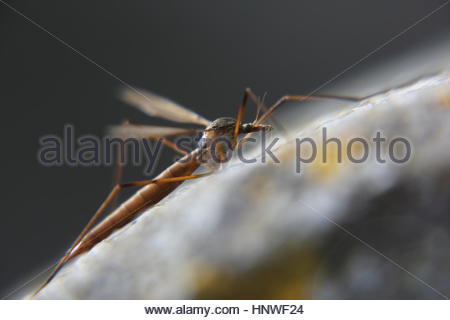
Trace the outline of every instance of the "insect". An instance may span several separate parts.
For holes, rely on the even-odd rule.
[[[125,88],[122,93],[122,99],[149,115],[183,123],[191,123],[205,126],[202,138],[197,148],[188,153],[180,149],[166,137],[191,133],[199,130],[174,127],[154,126],[126,124],[113,128],[113,132],[119,136],[136,136],[156,139],[160,139],[168,146],[185,155],[151,180],[144,180],[121,184],[116,184],[85,227],[61,259],[45,282],[36,290],[34,295],[47,285],[67,262],[79,255],[86,252],[110,235],[114,231],[126,225],[135,218],[144,210],[156,204],[178,187],[183,181],[202,177],[210,174],[218,168],[217,163],[222,163],[226,158],[226,153],[234,150],[237,145],[238,134],[252,134],[259,131],[267,131],[273,128],[269,125],[263,124],[282,103],[290,101],[329,99],[358,100],[337,96],[284,96],[268,109],[250,89],[246,89],[235,120],[231,118],[219,118],[212,122],[170,100],[148,92],[131,88]],[[136,193],[114,210],[101,222],[94,226],[101,215],[114,200],[121,190],[130,187],[141,187]],[[249,96],[258,107],[258,112],[254,121],[250,123],[241,123]],[[207,173],[194,173],[202,164],[212,169]],[[259,112],[263,107],[264,113],[258,118]],[[219,144],[214,142],[224,138]],[[212,159],[212,155],[216,155],[216,159]]]

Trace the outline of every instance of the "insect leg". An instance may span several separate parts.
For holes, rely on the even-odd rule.
[[[188,152],[180,148],[173,142],[166,138],[162,137],[159,138],[163,144],[169,147],[175,151],[183,155],[187,155],[188,153]],[[149,139],[151,139],[150,137]]]
[[[120,149],[117,149],[117,153],[115,155],[115,164],[114,173],[113,186],[120,184],[123,176],[124,165],[120,160],[119,162]],[[189,153],[179,147],[175,143],[164,137],[151,136],[153,137],[146,137],[149,139],[159,140],[165,145],[177,152],[183,155],[187,155]],[[117,195],[111,202],[111,208],[113,209],[117,207]],[[125,121],[118,126],[125,126],[130,125],[130,121]],[[126,144],[123,145],[124,149],[126,146]],[[126,149],[124,151],[126,155]]]
[[[240,127],[245,109],[247,102],[249,94],[252,91],[248,88],[247,88],[244,90],[244,94],[242,102],[239,108],[238,113],[236,119],[236,121],[234,133],[233,135],[232,146],[235,146],[237,140]]]
[[[357,102],[367,98],[367,97],[344,96],[342,95],[320,94],[308,95],[286,95],[281,98],[276,102],[269,108],[248,88],[248,93],[250,98],[265,111],[261,117],[253,122],[255,124],[260,124],[267,120],[268,118],[272,116],[272,121],[276,127],[278,127],[285,135],[286,131],[275,119],[272,114],[279,106],[288,101],[305,101],[332,100],[339,100],[344,101]],[[254,133],[247,133],[242,140],[249,138]]]
[[[355,102],[359,101],[364,98],[351,97],[347,96],[329,95],[306,95],[308,96],[300,95],[285,95],[272,105],[260,118],[256,123],[260,124],[267,120],[278,107],[284,103],[290,101],[307,101],[328,100],[338,100]]]
[[[78,245],[93,226],[100,216],[117,194],[122,189],[130,187],[143,186],[151,184],[159,184],[172,182],[176,182],[194,179],[202,177],[209,175],[215,171],[211,171],[205,173],[195,174],[187,176],[173,177],[160,179],[148,180],[137,181],[123,184],[119,184],[115,186],[101,205],[94,215],[89,221],[83,230],[76,239],[66,253],[60,260],[50,275],[44,283],[34,292],[33,296],[35,295],[51,281],[57,273],[65,264],[70,258],[71,253],[74,248]],[[116,226],[110,226],[111,229]]]

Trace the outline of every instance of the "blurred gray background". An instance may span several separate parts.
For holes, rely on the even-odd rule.
[[[95,1],[61,2],[43,1],[8,1],[12,6],[126,82],[170,97],[210,119],[235,115],[244,88],[249,86],[259,94],[268,93],[269,103],[286,93],[309,93],[438,7],[445,1],[425,0],[393,1],[235,1]],[[50,36],[0,2],[0,69],[2,117],[2,217],[0,225],[0,242],[2,257],[0,268],[0,292],[2,296],[52,263],[63,254],[112,187],[112,167],[43,167],[37,162],[38,138],[46,134],[62,135],[63,126],[68,123],[75,125],[77,136],[85,134],[102,135],[108,125],[127,119],[140,123],[168,124],[148,117],[116,100],[116,93],[121,83]],[[439,41],[447,41],[450,28],[450,6],[447,6],[410,30],[342,76],[339,81],[347,81],[402,55],[412,54]],[[142,179],[142,168],[128,168],[124,180]],[[163,169],[174,156],[166,150],[158,167]],[[327,86],[321,92],[330,92],[332,87]],[[332,92],[342,94],[358,92]]]

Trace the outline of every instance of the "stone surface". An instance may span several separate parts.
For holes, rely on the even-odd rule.
[[[210,177],[187,182],[159,204],[143,213],[136,221],[120,230],[63,269],[58,275],[36,298],[45,299],[105,299],[264,298],[382,298],[442,298],[450,295],[450,108],[450,73],[442,72],[346,107],[338,113],[329,112],[301,127],[291,130],[290,137],[279,140],[275,153],[281,163],[270,161],[244,164],[236,160]],[[345,148],[349,139],[363,137],[369,144],[369,160],[359,164],[352,163],[344,150],[340,164],[337,151],[330,142],[327,151],[328,161],[323,162],[322,129],[327,128],[327,136],[340,138]],[[317,143],[317,159],[310,164],[301,164],[300,173],[296,172],[297,148],[295,138],[311,137]],[[412,146],[411,159],[402,165],[389,161],[387,143],[398,137],[405,137]],[[372,140],[378,130],[386,139],[381,154],[387,163],[378,163],[374,157],[375,144]],[[351,149],[355,158],[364,148],[356,142]],[[303,156],[307,157],[306,142],[300,146]]]

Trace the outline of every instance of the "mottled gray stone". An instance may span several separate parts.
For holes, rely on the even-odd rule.
[[[291,132],[291,136],[279,142],[276,154],[282,163],[243,164],[236,160],[212,176],[185,183],[161,203],[142,214],[136,221],[120,230],[63,269],[51,283],[38,294],[37,299],[78,299],[255,298],[439,298],[450,295],[450,122],[450,79],[448,73],[443,72],[346,107],[338,113],[328,113]],[[297,137],[313,137],[321,150],[321,132],[325,125],[329,136],[345,139],[364,137],[370,142],[376,131],[380,131],[388,141],[396,137],[406,137],[411,143],[414,153],[406,164],[377,163],[373,157],[361,164],[352,164],[344,154],[344,163],[336,163],[332,151],[326,164],[319,159],[302,167],[301,175],[295,172]],[[373,156],[374,145],[371,141],[370,151]]]

